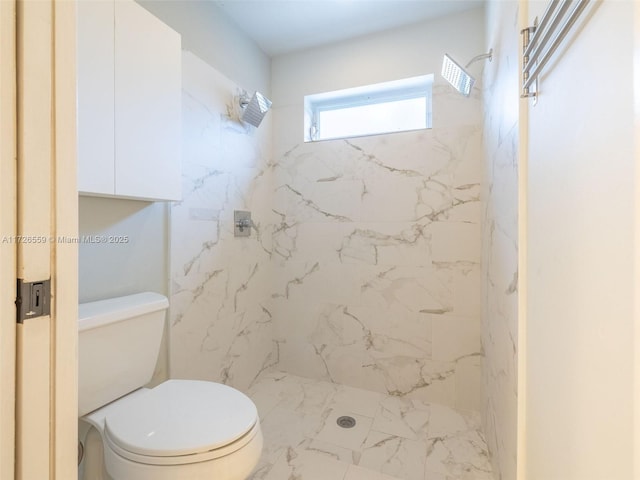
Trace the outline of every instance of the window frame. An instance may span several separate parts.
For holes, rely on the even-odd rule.
[[[305,113],[304,117],[305,123],[304,141],[309,142],[385,134],[428,129],[432,128],[432,90],[434,74],[427,74],[414,77],[351,88],[304,96]],[[390,103],[418,98],[424,98],[426,102],[426,111],[425,126],[409,129],[322,138],[319,121],[322,112],[346,109],[369,105],[376,105],[384,103]]]

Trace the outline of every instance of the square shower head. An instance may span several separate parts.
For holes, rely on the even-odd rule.
[[[243,110],[241,114],[241,120],[254,126],[258,127],[271,106],[272,102],[261,94],[262,93],[256,91],[248,103],[244,104],[241,103]]]
[[[442,76],[457,90],[465,96],[468,97],[474,84],[475,80],[471,75],[447,54],[444,55],[442,70]]]

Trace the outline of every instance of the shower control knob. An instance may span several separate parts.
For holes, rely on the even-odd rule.
[[[245,229],[243,228],[249,228],[251,225],[250,221],[246,219],[242,219],[238,221],[237,221],[235,225],[241,232]]]
[[[251,212],[247,211],[234,211],[234,236],[250,236],[253,223],[251,219]]]

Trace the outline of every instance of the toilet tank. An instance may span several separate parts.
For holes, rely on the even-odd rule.
[[[82,416],[148,383],[152,377],[157,360],[164,327],[165,312],[169,304],[165,296],[150,291],[133,295],[80,304],[78,325],[79,335],[79,416]]]

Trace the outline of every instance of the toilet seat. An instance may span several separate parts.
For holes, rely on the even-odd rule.
[[[260,433],[260,428],[258,422],[254,426],[245,436],[229,445],[205,452],[189,454],[178,456],[149,456],[137,454],[123,449],[112,441],[107,435],[105,439],[109,450],[121,458],[140,464],[144,464],[154,466],[175,466],[188,464],[201,463],[218,458],[227,456],[239,450],[243,447],[251,442]]]
[[[104,417],[104,438],[109,448],[118,455],[135,462],[151,465],[176,465],[201,462],[227,455],[241,448],[252,440],[259,431],[258,413],[255,406],[251,400],[239,391],[225,385],[210,382],[187,380],[169,380],[143,394],[127,400],[125,408],[112,408]]]

